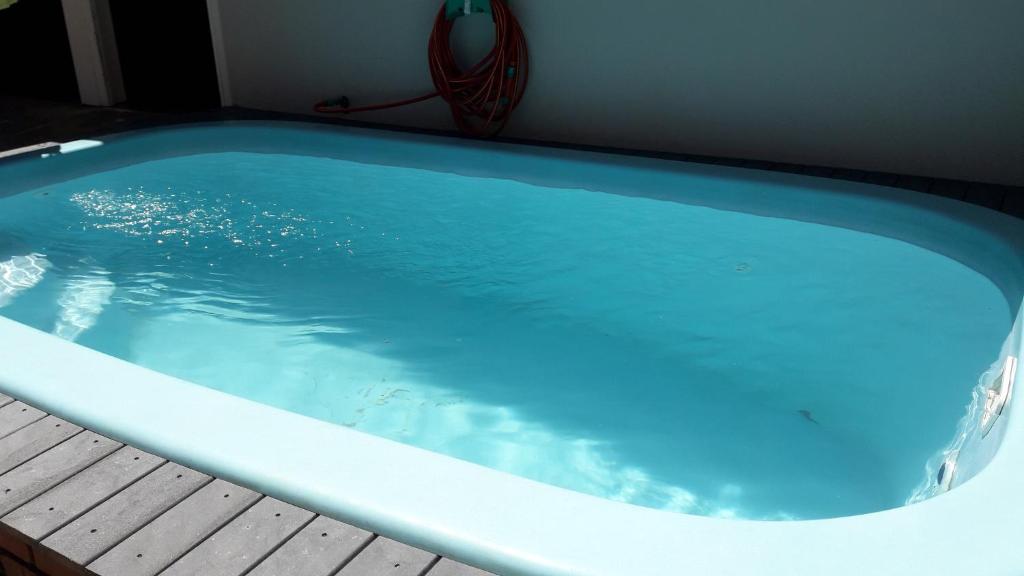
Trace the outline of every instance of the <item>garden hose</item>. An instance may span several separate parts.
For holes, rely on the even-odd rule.
[[[469,13],[479,0],[465,0],[465,9],[454,12],[450,9],[451,1],[444,3],[437,14],[428,45],[428,59],[435,90],[413,98],[376,104],[351,107],[346,97],[318,102],[314,107],[315,112],[348,114],[400,107],[440,97],[448,103],[458,129],[464,133],[480,137],[494,136],[503,129],[523,96],[528,81],[528,53],[525,37],[519,24],[504,0],[490,0],[490,9],[495,27],[495,43],[489,53],[480,61],[466,70],[461,70],[457,64],[450,42],[450,35],[458,16]]]

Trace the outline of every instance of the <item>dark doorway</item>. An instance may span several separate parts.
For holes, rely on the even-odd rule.
[[[220,107],[220,99],[207,10],[205,0],[111,0],[110,4],[126,96],[126,107],[154,111],[192,111]]]
[[[3,61],[0,71],[0,95],[35,98],[57,101],[78,102],[79,98],[76,77],[66,30],[61,0],[22,0],[0,11],[0,51]]]

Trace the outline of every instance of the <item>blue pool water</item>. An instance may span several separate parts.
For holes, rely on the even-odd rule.
[[[901,506],[920,481],[925,462],[948,441],[980,375],[994,359],[1011,325],[1011,313],[1000,291],[985,277],[956,261],[899,240],[835,227],[653,199],[315,157],[234,152],[202,154],[145,162],[0,199],[0,314],[135,363],[226,392],[573,490],[655,508],[712,516],[775,519],[824,518]]]

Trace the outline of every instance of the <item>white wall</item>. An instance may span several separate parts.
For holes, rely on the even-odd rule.
[[[834,166],[1024,185],[1024,0],[510,0],[528,35],[533,64],[530,88],[506,135],[535,139]],[[344,93],[356,104],[417,94],[431,88],[424,51],[438,0],[392,0],[376,2],[349,0],[208,0],[219,4],[224,67],[234,105],[270,110],[308,113],[312,101]],[[400,110],[360,115],[359,119],[414,126],[451,127],[447,109],[440,101]],[[460,23],[480,45],[491,23],[487,18],[478,16]]]
[[[111,14],[109,0],[62,0],[62,6],[80,97],[83,104],[98,106],[110,106],[125,100],[125,92]]]

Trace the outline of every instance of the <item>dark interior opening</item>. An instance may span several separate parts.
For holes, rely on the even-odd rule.
[[[206,0],[111,0],[110,5],[127,101],[124,106],[137,109],[162,112],[203,110],[221,106]]]
[[[60,0],[22,0],[0,11],[0,52],[3,63],[0,67],[0,95],[34,98],[67,102],[78,102],[79,98],[77,83],[62,7]]]

